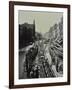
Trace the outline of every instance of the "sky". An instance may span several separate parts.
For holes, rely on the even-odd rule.
[[[39,11],[41,12],[37,11],[29,11],[19,10],[18,13],[18,23],[21,24],[28,22],[27,23],[33,24],[33,20],[35,20],[35,27],[37,28],[35,28],[37,32],[41,32],[42,34],[48,32],[50,28],[51,27],[55,24],[58,23],[63,15],[63,13],[59,12],[53,12]]]

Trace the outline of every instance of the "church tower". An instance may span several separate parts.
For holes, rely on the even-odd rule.
[[[35,37],[35,20],[33,20],[33,34]]]

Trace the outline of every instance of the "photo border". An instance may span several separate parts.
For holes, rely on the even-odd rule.
[[[44,3],[40,3],[26,2],[11,1],[9,3],[9,88],[22,88],[37,87],[52,86],[57,86],[66,85],[70,85],[70,5],[60,4],[56,4]],[[67,36],[68,34],[67,41],[67,45],[68,49],[67,56],[68,54],[67,61],[67,66],[68,64],[67,71],[68,71],[67,74],[67,82],[63,82],[51,83],[47,83],[33,84],[28,84],[22,85],[24,84],[20,85],[14,85],[14,6],[16,5],[31,6],[47,7],[62,8],[67,8],[68,12],[67,13],[67,22],[68,20],[67,25],[68,25],[67,32],[68,33]]]

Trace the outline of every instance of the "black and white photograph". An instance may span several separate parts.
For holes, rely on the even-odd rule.
[[[39,12],[19,10],[18,15],[19,32],[19,79],[23,79],[40,78],[49,78],[62,77],[63,75],[63,13],[55,12]]]
[[[30,2],[15,2],[11,1],[9,4],[9,30],[10,28],[9,35],[9,60],[9,87],[12,88],[19,88],[36,87],[51,86],[66,85],[70,85],[70,7],[69,5],[55,4],[34,3]]]

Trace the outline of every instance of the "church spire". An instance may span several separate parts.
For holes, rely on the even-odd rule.
[[[33,24],[35,27],[35,20],[33,20]]]
[[[35,34],[35,20],[33,20],[33,24],[34,36]]]

